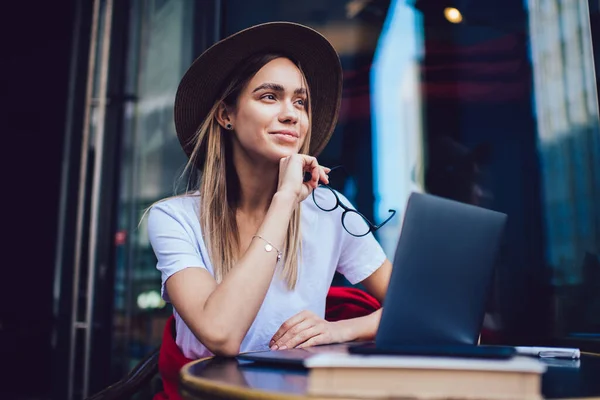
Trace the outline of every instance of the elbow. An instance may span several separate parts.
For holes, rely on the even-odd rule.
[[[241,341],[235,338],[228,334],[220,334],[217,332],[212,332],[204,337],[203,343],[207,349],[217,356],[228,357],[234,357],[238,355],[240,351],[241,345]]]
[[[242,342],[246,334],[247,330],[240,329],[243,327],[238,326],[229,318],[223,318],[223,315],[214,316],[205,314],[194,322],[192,330],[197,339],[213,354],[217,356],[229,357],[233,357],[238,355],[240,351]]]
[[[227,357],[234,357],[238,355],[240,351],[240,345],[241,344],[232,342],[230,343],[225,343],[217,347],[212,351],[216,356]]]

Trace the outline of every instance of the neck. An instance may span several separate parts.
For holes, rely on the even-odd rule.
[[[249,216],[264,216],[270,205],[273,196],[277,189],[279,170],[278,164],[267,162],[258,162],[247,157],[247,155],[234,151],[233,159],[235,168],[239,177],[240,187],[240,197],[238,205],[238,211]]]

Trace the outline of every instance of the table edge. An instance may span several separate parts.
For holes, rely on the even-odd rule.
[[[213,395],[224,396],[235,399],[256,399],[277,400],[300,399],[304,400],[308,399],[315,400],[329,400],[332,398],[327,398],[304,395],[292,394],[280,392],[271,392],[258,389],[237,387],[229,384],[213,381],[206,379],[193,376],[189,373],[189,369],[194,365],[211,359],[214,357],[206,357],[191,362],[185,365],[180,372],[180,385],[184,386],[185,390],[189,392],[205,392]]]
[[[252,400],[256,399],[277,400],[301,399],[320,400],[330,400],[333,398],[327,398],[305,395],[291,394],[280,392],[272,392],[251,388],[243,388],[220,382],[216,382],[206,379],[193,376],[189,373],[189,369],[194,365],[215,358],[213,357],[205,357],[185,364],[179,374],[180,381],[179,384],[185,387],[180,389],[184,389],[189,392],[205,392],[209,394],[236,399]],[[568,398],[558,400],[600,400],[600,397],[584,397],[572,399]],[[600,353],[584,352],[580,353],[600,357]],[[343,400],[340,397],[335,400]]]

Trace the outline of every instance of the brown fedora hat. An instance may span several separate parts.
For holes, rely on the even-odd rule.
[[[338,54],[328,40],[318,32],[303,25],[287,22],[270,22],[251,27],[234,34],[214,44],[195,60],[182,78],[177,91],[174,106],[174,122],[179,141],[186,154],[190,156],[194,146],[192,139],[223,90],[224,83],[241,62],[254,54],[268,52],[285,54],[299,63],[306,77],[311,96],[310,101],[312,113],[312,133],[310,147],[310,154],[316,156],[321,152],[331,137],[337,121],[341,101],[342,81],[342,70]],[[202,166],[205,159],[204,154],[198,154],[197,165]]]

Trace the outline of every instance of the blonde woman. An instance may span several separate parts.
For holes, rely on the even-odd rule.
[[[353,223],[348,217],[342,225],[342,211],[350,204],[341,194],[335,193],[343,206],[326,211],[316,205],[328,191],[318,187],[319,182],[327,184],[329,169],[320,165],[316,156],[326,145],[335,127],[341,99],[342,73],[339,58],[330,43],[316,31],[298,24],[279,22],[254,26],[218,42],[196,60],[182,78],[175,101],[175,125],[180,142],[189,159],[188,168],[200,170],[198,185],[186,194],[161,201],[150,209],[148,219],[149,236],[162,276],[162,296],[173,305],[176,324],[176,342],[186,358],[195,359],[213,354],[230,356],[251,350],[282,349],[374,338],[381,310],[367,316],[338,322],[326,322],[324,316],[326,296],[336,269],[352,283],[361,282],[370,294],[382,302],[389,280],[391,265],[371,232],[359,237],[351,235],[347,229]]]

